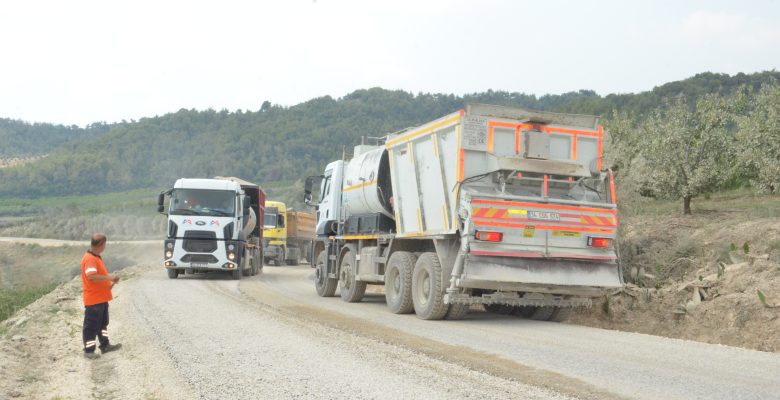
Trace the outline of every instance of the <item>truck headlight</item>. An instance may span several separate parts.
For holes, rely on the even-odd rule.
[[[172,242],[168,242],[166,245],[167,248],[169,249],[173,249],[174,245],[174,243]]]
[[[229,244],[227,247],[227,249],[231,251],[235,250],[235,245],[233,244]]]
[[[165,255],[166,258],[171,258],[173,256],[173,252],[170,250],[166,250]]]
[[[232,261],[235,260],[235,253],[231,252],[229,252],[228,255],[228,259]]]

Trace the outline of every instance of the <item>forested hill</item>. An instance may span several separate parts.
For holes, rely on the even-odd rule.
[[[611,94],[603,97],[586,90],[558,95],[537,96],[496,91],[460,96],[444,94],[417,94],[379,89],[358,90],[339,99],[322,97],[291,107],[274,106],[265,101],[258,111],[206,111],[184,110],[163,116],[110,126],[109,132],[98,136],[105,125],[83,130],[60,126],[24,124],[23,146],[45,144],[49,149],[59,146],[45,158],[22,166],[0,169],[0,196],[39,196],[112,192],[138,188],[158,188],[170,186],[177,177],[237,176],[260,183],[298,179],[308,174],[319,173],[326,163],[341,156],[343,149],[349,151],[364,136],[377,136],[421,123],[462,108],[465,103],[472,102],[520,106],[534,109],[591,114],[609,115],[614,108],[642,113],[655,109],[668,97],[683,94],[694,97],[713,92],[725,94],[744,84],[755,87],[780,77],[780,73],[774,71],[745,75],[701,74],[683,81],[669,83],[640,94]],[[60,139],[79,137],[83,139],[74,142]],[[20,124],[13,120],[5,124]]]
[[[0,118],[0,158],[39,156],[50,152],[66,143],[92,138],[106,133],[116,126],[103,123],[96,123],[83,128],[76,126],[68,126],[43,123],[28,123],[23,121]]]

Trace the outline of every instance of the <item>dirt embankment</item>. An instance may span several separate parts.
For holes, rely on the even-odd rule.
[[[629,285],[624,289],[597,301],[590,310],[573,314],[570,323],[734,346],[772,352],[780,352],[780,284],[780,216],[760,201],[753,210],[731,210],[722,205],[716,210],[700,210],[692,216],[682,217],[672,213],[631,217],[622,232],[624,238],[621,256]],[[779,201],[769,196],[766,201]]]

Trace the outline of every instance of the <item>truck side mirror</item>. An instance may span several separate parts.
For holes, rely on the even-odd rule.
[[[164,212],[164,200],[165,194],[166,193],[162,192],[160,193],[159,193],[157,201],[157,212],[163,214]]]
[[[324,175],[320,175],[318,176],[310,176],[305,179],[304,186],[304,197],[303,199],[305,204],[311,205],[312,197],[312,189],[315,183],[315,181],[319,181],[324,178]]]

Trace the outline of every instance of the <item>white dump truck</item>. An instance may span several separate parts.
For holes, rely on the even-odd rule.
[[[257,185],[233,177],[217,177],[213,179],[178,179],[171,190],[160,193],[158,197],[158,212],[165,214],[165,196],[169,196],[166,238],[164,242],[164,265],[170,278],[175,279],[182,273],[226,271],[231,273],[234,279],[258,274],[262,268],[263,252],[261,244],[263,230],[257,219],[263,220],[265,204],[265,192]]]
[[[597,117],[533,111],[471,103],[466,108],[423,125],[387,135],[376,146],[356,145],[352,160],[338,160],[327,165],[323,175],[306,178],[304,201],[312,205],[312,190],[320,179],[317,209],[317,238],[314,245],[315,288],[320,296],[333,296],[338,287],[343,301],[360,302],[368,284],[384,285],[387,304],[393,313],[416,313],[421,319],[461,319],[472,304],[482,304],[489,310],[518,314],[541,320],[564,320],[572,307],[587,306],[607,289],[624,285],[614,249],[617,226],[617,211],[614,180],[610,171],[603,170],[602,156],[603,132]]]

